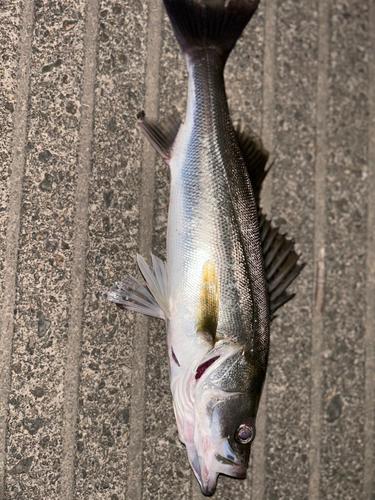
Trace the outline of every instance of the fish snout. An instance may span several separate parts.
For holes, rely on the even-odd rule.
[[[214,485],[210,485],[204,486],[201,485],[201,490],[203,495],[208,496],[209,496],[213,495],[216,490],[216,480]]]
[[[204,457],[199,457],[196,453],[194,457],[190,462],[191,466],[198,481],[203,495],[208,496],[213,495],[216,489],[218,477],[220,473],[237,478],[246,478],[247,464],[234,461],[224,457],[219,454],[215,454],[213,463],[208,464]]]
[[[217,483],[217,479],[219,474],[217,471],[211,469],[203,458],[199,458],[196,452],[190,460],[190,464],[193,470],[195,476],[200,486],[203,495],[207,496],[211,496],[215,492]]]
[[[217,479],[219,474],[215,471],[204,468],[204,469],[200,471],[199,477],[196,475],[201,488],[202,494],[206,496],[210,496],[214,494],[217,484]]]

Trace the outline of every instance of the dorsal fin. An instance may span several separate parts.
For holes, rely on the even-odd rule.
[[[306,264],[296,264],[300,256],[294,251],[294,242],[279,232],[277,228],[272,227],[271,221],[267,219],[265,215],[260,214],[260,235],[261,239],[270,299],[270,308],[271,320],[275,318],[275,311],[294,297],[294,294],[288,294],[286,290],[303,269]]]
[[[219,311],[219,287],[218,278],[215,265],[212,260],[207,260],[203,266],[201,286],[199,314],[197,324],[197,332],[209,336],[214,341],[215,339],[218,321]]]
[[[264,147],[260,137],[253,132],[250,126],[244,125],[239,121],[235,128],[236,137],[251,181],[257,206],[259,206],[259,201],[261,186],[266,176],[272,165],[272,163],[266,171],[266,165],[269,158],[269,152]]]
[[[152,146],[161,156],[166,163],[169,163],[172,147],[181,124],[181,120],[180,116],[176,111],[165,120],[161,122],[146,118],[144,113],[142,110],[137,116],[140,120],[138,124],[141,130]]]

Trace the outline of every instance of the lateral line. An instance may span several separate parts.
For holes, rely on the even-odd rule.
[[[328,80],[329,34],[329,22],[330,2],[326,0],[319,0],[319,31],[318,54],[317,99],[316,139],[315,188],[315,223],[314,246],[315,278],[316,288],[319,261],[324,255],[326,219],[325,192],[325,183],[327,164],[327,131],[326,112],[328,100],[328,94],[327,90]],[[323,311],[319,312],[314,308],[312,322],[311,359],[311,379],[310,440],[309,463],[310,468],[309,489],[309,500],[316,500],[320,499],[320,464],[321,442],[322,400],[322,356],[323,334]]]
[[[10,194],[9,205],[9,217],[6,236],[6,251],[4,263],[2,309],[0,316],[0,379],[1,383],[0,398],[0,500],[5,500],[6,489],[5,485],[6,445],[8,406],[11,381],[11,363],[14,327],[14,312],[16,292],[16,277],[18,258],[22,193],[22,189],[25,161],[25,150],[27,130],[27,114],[29,95],[30,65],[32,50],[32,44],[34,21],[34,0],[24,1],[20,39],[20,56],[17,76],[18,84],[15,97],[16,104],[14,114],[14,126],[12,148],[12,171],[9,181]]]
[[[142,500],[142,489],[143,466],[142,462],[143,452],[145,397],[145,377],[148,343],[148,318],[139,314],[136,320],[133,343],[132,382],[130,416],[129,420],[130,430],[130,438],[127,453],[127,460],[130,465],[128,470],[127,497],[132,500]],[[158,0],[149,0],[147,53],[145,83],[145,102],[144,106],[146,115],[157,119],[159,103],[159,68],[161,44],[162,3]],[[147,259],[150,255],[152,242],[154,205],[155,163],[156,154],[144,137],[142,160],[141,183],[139,201],[140,222],[139,237],[139,253]]]
[[[364,436],[365,441],[364,460],[364,500],[372,500],[375,495],[375,392],[374,384],[375,376],[375,343],[374,339],[375,325],[374,311],[375,307],[375,199],[373,194],[375,187],[375,86],[374,82],[375,76],[375,6],[373,1],[369,0],[369,25],[368,29],[369,37],[369,113],[368,152],[368,178],[367,182],[368,190],[367,225],[367,248],[366,271],[366,310],[364,344],[365,350],[365,413]]]
[[[276,69],[275,54],[277,2],[276,0],[269,0],[265,4],[264,39],[263,86],[262,132],[262,141],[266,148],[272,153],[275,146],[274,133],[275,93],[274,85]],[[267,378],[263,388],[260,404],[258,411],[256,430],[256,437],[252,446],[252,479],[251,498],[261,500],[265,497],[266,477],[266,437],[267,405]],[[267,175],[262,187],[261,198],[261,203],[264,213],[270,213],[272,204],[272,169]]]
[[[78,153],[77,178],[77,185],[75,199],[76,210],[74,224],[74,248],[71,283],[70,317],[69,321],[64,382],[64,417],[62,435],[61,488],[61,500],[70,500],[75,497],[75,465],[76,436],[78,412],[79,368],[81,349],[81,344],[83,309],[87,231],[91,153],[93,133],[94,96],[94,88],[96,73],[96,60],[99,8],[99,0],[88,0],[86,28],[84,42],[85,52],[81,106],[82,110],[80,129],[80,141]]]

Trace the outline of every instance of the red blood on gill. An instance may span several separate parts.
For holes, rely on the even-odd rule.
[[[208,368],[210,366],[221,356],[217,356],[201,364],[198,368],[196,372],[195,379],[198,380],[204,373]]]

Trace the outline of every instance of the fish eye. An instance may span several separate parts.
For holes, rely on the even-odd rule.
[[[253,438],[254,434],[253,429],[249,426],[245,424],[241,424],[243,425],[240,425],[236,432],[236,439],[239,443],[244,444],[246,444],[250,442]]]

